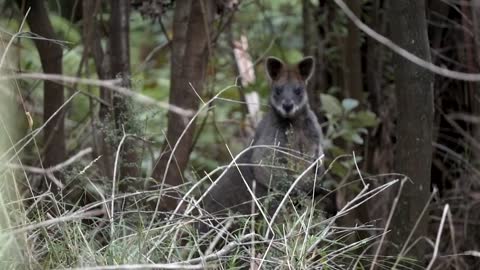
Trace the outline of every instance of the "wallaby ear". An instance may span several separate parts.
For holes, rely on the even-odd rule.
[[[311,56],[309,56],[304,58],[297,64],[299,73],[301,77],[304,81],[308,81],[311,77],[312,76],[314,71],[315,61],[313,57]]]
[[[266,59],[266,63],[265,65],[267,74],[270,79],[270,80],[274,81],[277,80],[281,72],[284,68],[284,63],[279,59],[275,57],[269,57]]]

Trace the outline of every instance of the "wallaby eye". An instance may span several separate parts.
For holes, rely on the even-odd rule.
[[[298,96],[302,94],[302,88],[298,87],[294,89],[294,93]]]
[[[283,90],[279,87],[275,87],[274,90],[275,95],[277,95],[277,96],[281,94],[281,90]]]

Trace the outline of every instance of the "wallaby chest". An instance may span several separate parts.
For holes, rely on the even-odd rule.
[[[320,154],[320,148],[321,130],[316,122],[316,118],[310,119],[310,114],[296,120],[298,121],[286,121],[270,112],[263,120],[257,129],[258,133],[254,145],[256,145],[252,153],[251,159],[251,163],[255,164],[254,171],[255,180],[266,186],[283,189],[283,186],[288,187],[296,177],[305,171]],[[311,185],[313,176],[312,172],[308,172],[304,177],[300,184],[302,190]]]

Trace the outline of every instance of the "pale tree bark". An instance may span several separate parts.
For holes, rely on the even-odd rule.
[[[430,195],[430,191],[432,152],[433,95],[433,74],[415,64],[410,62],[395,54],[393,60],[395,64],[395,83],[398,115],[395,135],[397,139],[394,160],[396,172],[406,175],[412,181],[407,181],[399,198],[398,204],[393,217],[391,239],[396,246],[401,248],[410,233],[414,228],[414,224],[420,219],[418,226],[413,235],[412,242],[427,234],[427,217],[420,218],[420,213],[425,206]],[[398,0],[390,2],[390,29],[393,41],[402,47],[423,59],[430,61],[430,52],[427,28],[424,0]],[[420,261],[425,260],[426,247],[423,245],[424,241],[420,241],[408,256],[412,256]]]
[[[210,28],[213,18],[213,1],[195,0],[176,1],[173,29],[174,33],[172,42],[171,75],[170,104],[195,111],[199,108],[200,101],[195,92],[201,95],[205,86],[205,80],[210,48]],[[183,116],[178,115],[170,111],[168,115],[168,127],[165,145],[151,176],[158,182],[170,186],[177,186],[183,183],[183,173],[187,166],[193,140],[195,125],[187,129],[179,142],[180,137],[188,125]],[[177,200],[172,198],[176,194],[171,194],[162,199],[160,206],[165,209],[172,209],[177,205]],[[172,152],[177,141],[180,145]]]
[[[130,57],[129,48],[130,50],[129,38],[130,0],[110,0],[111,7],[110,28],[109,44],[110,52],[110,64],[112,75],[116,78],[121,78],[123,87],[131,88],[130,77]],[[113,107],[116,130],[119,137],[123,136],[123,131],[127,132],[131,131],[129,127],[134,123],[126,98],[116,93],[113,95]],[[131,140],[127,140],[122,147],[121,175],[124,177],[135,177],[139,175],[139,170],[136,150]]]
[[[17,0],[18,5],[24,14],[30,6],[31,9],[27,17],[27,21],[31,31],[40,37],[33,40],[39,53],[43,72],[47,74],[62,74],[62,47],[57,43],[51,40],[57,39],[53,28],[48,16],[48,12],[43,1],[31,0],[27,1]],[[64,122],[65,113],[63,109],[47,124],[44,130],[44,143],[45,151],[43,155],[43,167],[49,167],[58,164],[66,159],[66,152]],[[64,89],[62,85],[58,83],[50,81],[44,81],[44,113],[43,117],[45,122],[57,112],[64,102]]]
[[[241,106],[242,114],[242,122],[246,121],[248,113],[248,109],[247,98],[246,98],[244,86],[248,85],[249,81],[244,81],[235,55],[235,50],[239,50],[244,49],[241,47],[237,49],[236,45],[243,45],[239,42],[235,41],[232,24],[233,24],[233,17],[226,27],[226,31],[228,42],[231,48],[231,52],[230,54],[233,65],[233,68],[237,77],[238,92],[240,99],[240,101],[245,103]],[[248,132],[252,130],[250,128],[249,130],[247,125],[242,125],[241,130],[243,137],[249,138],[252,132]],[[241,37],[239,39],[241,42]]]

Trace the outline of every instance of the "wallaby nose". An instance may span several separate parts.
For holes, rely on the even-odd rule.
[[[283,108],[287,114],[288,113],[293,109],[293,104],[291,103],[286,103],[284,105],[283,103]]]

